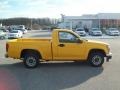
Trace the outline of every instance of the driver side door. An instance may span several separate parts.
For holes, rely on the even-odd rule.
[[[58,54],[57,55],[57,59],[64,60],[72,60],[85,58],[83,57],[84,55],[84,50],[85,52],[84,43],[77,42],[81,40],[78,40],[78,37],[72,33],[68,32],[61,31],[57,34],[60,34],[58,35],[59,37],[59,42],[58,40],[57,50]]]

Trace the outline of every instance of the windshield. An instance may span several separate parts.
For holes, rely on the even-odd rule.
[[[100,31],[100,29],[92,29],[92,31]]]
[[[108,29],[111,31],[119,31],[115,28],[110,28],[112,29]]]
[[[18,31],[10,31],[10,33],[18,33]]]
[[[15,29],[18,30],[24,30],[22,29]]]
[[[75,31],[85,31],[82,29],[78,29]]]

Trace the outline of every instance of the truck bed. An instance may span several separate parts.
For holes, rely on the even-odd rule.
[[[39,51],[40,53],[43,57],[41,58],[46,59],[52,59],[52,55],[51,50],[52,44],[51,39],[45,39],[47,38],[43,39],[45,38],[39,39],[30,39],[27,38],[23,39],[15,39],[7,41],[9,42],[9,47],[8,54],[9,52],[9,57],[18,58],[20,58],[20,53],[21,55],[22,50],[27,49],[31,49]]]

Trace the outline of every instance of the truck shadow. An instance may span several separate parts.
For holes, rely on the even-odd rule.
[[[70,88],[74,87],[83,83],[94,77],[95,77],[103,72],[103,67],[100,67],[96,68],[92,67],[87,64],[82,62],[83,63],[75,63],[71,62],[63,63],[44,63],[40,64],[37,68],[33,69],[29,69],[25,68],[23,64],[20,61],[20,63],[1,65],[0,66],[0,83],[5,84],[7,84],[2,82],[8,82],[6,83],[10,85],[8,85],[7,88],[10,87],[10,88],[12,87],[13,88],[8,90],[34,90],[58,90]],[[2,79],[4,80],[1,80]],[[16,89],[13,89],[14,88]]]

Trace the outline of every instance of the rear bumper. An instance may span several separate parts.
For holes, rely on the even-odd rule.
[[[15,56],[10,56],[6,53],[4,56],[5,58],[9,58],[18,59],[22,60],[22,58],[14,57]]]
[[[106,55],[106,60],[109,61],[109,59],[112,59],[112,53],[110,53]]]

